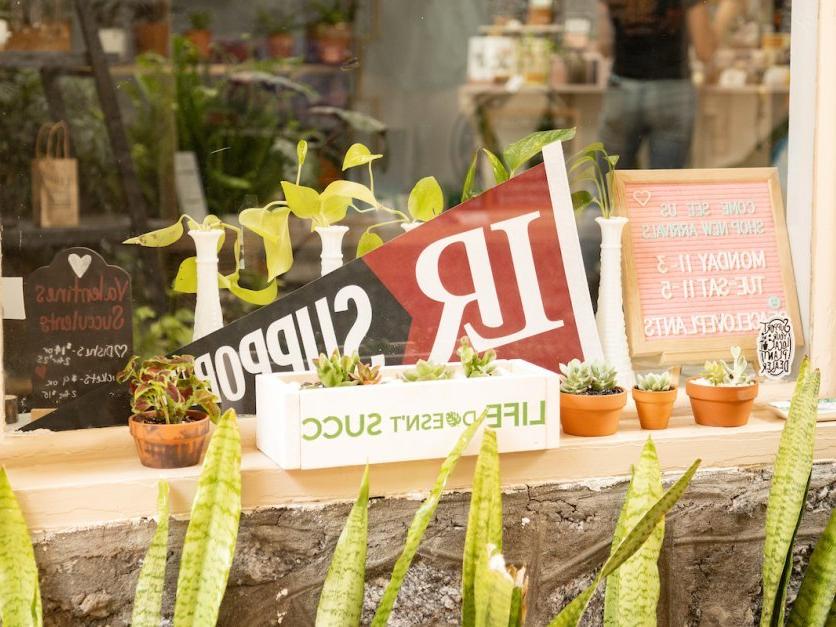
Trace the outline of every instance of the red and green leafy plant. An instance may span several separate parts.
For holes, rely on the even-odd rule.
[[[212,392],[207,382],[196,376],[193,356],[188,355],[177,355],[170,357],[160,356],[142,361],[135,355],[117,376],[117,382],[128,383],[131,394],[131,408],[134,414],[146,414],[153,411],[151,418],[146,417],[146,422],[156,422],[168,424],[179,424],[187,419],[189,410],[200,406],[215,423],[220,414],[217,396]]]

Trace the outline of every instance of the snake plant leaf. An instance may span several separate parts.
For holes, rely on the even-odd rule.
[[[381,154],[372,154],[366,146],[360,143],[355,143],[346,151],[342,167],[343,171],[356,166],[365,165],[384,156]]]
[[[199,224],[188,216],[183,216],[170,226],[169,226],[146,233],[142,235],[125,240],[123,244],[131,244],[149,247],[165,247],[174,243],[180,239],[184,233],[184,222],[189,222],[190,226]]]
[[[132,627],[159,627],[161,621],[162,601],[165,579],[170,512],[169,501],[169,484],[165,481],[158,481],[157,515],[158,519],[157,526],[150,545],[146,553],[137,582],[134,597],[131,623]]]
[[[495,182],[498,185],[508,180],[510,175],[501,160],[492,152],[486,148],[482,148],[483,153],[487,156],[490,165],[494,176]]]
[[[300,185],[287,181],[282,181],[281,185],[289,207],[293,214],[302,219],[314,219],[320,212],[321,201],[319,193],[312,188]]]
[[[479,153],[478,149],[474,154],[467,171],[463,184],[460,202],[465,202],[479,193],[474,190],[475,179]]]
[[[662,518],[639,550],[606,580],[606,589],[604,622],[605,626],[655,626],[657,622],[656,608],[660,591],[660,579],[657,564],[664,537],[664,518]],[[633,528],[641,518],[663,495],[661,468],[653,440],[649,437],[641,453],[639,461],[634,469],[613,537],[613,547],[618,547],[629,529]]]
[[[369,469],[366,465],[361,483],[360,492],[339,537],[322,589],[316,615],[315,627],[352,627],[360,624],[363,603],[367,544],[368,516]]]
[[[698,458],[686,471],[641,518],[637,524],[627,533],[624,539],[611,554],[594,580],[585,590],[574,599],[549,623],[549,627],[555,627],[576,626],[580,620],[590,599],[601,580],[606,578],[614,572],[642,547],[645,541],[652,535],[658,524],[681,497],[701,462]]]
[[[427,222],[441,213],[444,208],[444,197],[442,189],[435,177],[430,176],[419,179],[413,187],[409,194],[407,207],[410,215],[416,221]]]
[[[207,450],[193,503],[182,552],[174,612],[174,627],[199,627],[216,624],[219,608],[224,594],[236,544],[241,506],[241,477],[240,473],[241,445],[235,411],[230,409],[223,414],[212,436]]]
[[[338,180],[330,183],[325,189],[322,194],[323,198],[330,196],[340,196],[361,201],[373,206],[378,206],[377,200],[369,188],[359,183],[343,180]]]
[[[383,239],[376,233],[366,230],[361,236],[358,243],[356,256],[360,257],[378,248],[384,244]]]
[[[836,599],[836,510],[833,509],[826,527],[818,541],[808,564],[805,575],[789,616],[788,623],[789,627],[824,627]]]
[[[485,428],[480,450],[475,467],[464,547],[462,570],[462,627],[472,627],[477,624],[476,575],[488,545],[495,546],[498,552],[502,552],[502,512],[498,449],[495,430]]]
[[[479,618],[476,624],[480,627],[508,627],[513,603],[515,585],[513,579],[506,569],[503,555],[492,545],[488,545],[481,550],[484,556],[481,562],[479,579],[484,582],[484,593],[480,595]]]
[[[11,627],[41,627],[43,623],[41,599],[38,580],[38,571],[33,548],[25,520],[7,476],[5,468],[0,467],[0,616],[3,625]]]
[[[806,357],[802,363],[786,422],[780,440],[767,505],[763,562],[762,569],[763,591],[761,625],[783,624],[784,606],[787,578],[783,576],[788,556],[791,552],[793,539],[806,499],[806,489],[812,468],[820,372],[810,370],[809,363]]]
[[[290,212],[289,207],[278,207],[272,210],[265,207],[244,209],[239,215],[240,224],[262,238],[265,252],[267,271],[267,279],[271,280],[285,273],[291,268],[293,261],[292,247],[288,223]]]
[[[465,429],[442,464],[430,493],[416,512],[408,530],[405,545],[393,568],[392,574],[379,603],[371,623],[372,627],[384,627],[388,621],[407,571],[414,557],[424,533],[438,506],[442,492],[463,451],[467,446],[478,428],[482,425],[487,411],[483,411],[479,418]]]
[[[503,152],[503,158],[508,167],[510,177],[530,159],[540,152],[545,146],[556,141],[567,141],[573,138],[575,134],[575,128],[569,128],[535,132],[509,145]]]

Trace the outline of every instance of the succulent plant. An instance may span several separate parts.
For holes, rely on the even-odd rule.
[[[419,360],[413,369],[408,370],[402,373],[402,379],[408,382],[423,381],[440,380],[452,378],[452,371],[446,364],[437,364],[423,360]]]
[[[561,391],[565,393],[572,394],[610,393],[618,389],[616,380],[617,374],[616,369],[605,361],[598,361],[582,362],[577,359],[573,359],[567,364],[560,364],[559,368],[562,374]]]
[[[360,362],[358,355],[355,353],[351,355],[341,355],[338,349],[335,349],[330,358],[323,354],[313,360],[319,380],[324,387],[336,387],[357,385],[357,381],[351,378],[351,374]]]
[[[752,384],[754,378],[752,374],[746,372],[748,368],[748,363],[742,353],[742,349],[738,346],[732,346],[730,350],[733,360],[731,365],[721,360],[705,362],[701,376],[712,385],[743,386]]]
[[[665,371],[658,373],[650,373],[643,375],[637,375],[637,389],[644,391],[651,391],[655,392],[666,391],[673,389],[672,379],[669,371]]]
[[[460,340],[460,345],[457,352],[464,370],[465,376],[469,378],[491,376],[495,374],[496,364],[493,363],[496,357],[496,353],[492,350],[488,350],[480,355],[477,352],[472,346],[467,336],[463,336]]]
[[[350,374],[351,380],[357,384],[362,385],[372,385],[380,383],[382,378],[382,375],[380,371],[380,366],[374,366],[362,362],[358,362]]]

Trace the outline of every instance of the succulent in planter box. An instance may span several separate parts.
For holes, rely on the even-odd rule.
[[[142,361],[139,357],[134,356],[117,376],[117,381],[128,384],[131,395],[132,414],[129,419],[130,431],[135,440],[140,461],[147,466],[157,468],[171,468],[191,466],[199,463],[209,431],[209,422],[217,420],[220,414],[217,397],[211,390],[207,382],[196,376],[193,356],[185,355],[176,355],[171,357],[160,356]]]
[[[732,427],[745,425],[748,421],[754,401],[758,392],[758,384],[739,346],[733,346],[730,350],[733,359],[731,363],[723,361],[706,361],[701,376],[687,380],[686,389],[697,424],[711,426]]]
[[[637,384],[632,390],[632,395],[636,405],[640,423],[643,429],[663,429],[667,427],[677,394],[677,390],[668,371],[657,373],[637,374]]]
[[[617,385],[617,370],[606,361],[593,361],[585,362],[575,359],[566,364],[560,364],[561,380],[560,393],[560,417],[563,431],[568,434],[588,437],[610,435],[616,432],[621,411],[626,403],[626,391]]]
[[[480,355],[472,346],[466,335],[460,339],[460,345],[457,350],[457,354],[462,364],[465,376],[469,378],[476,377],[493,376],[496,372],[496,365],[494,362],[496,358],[496,353],[492,350],[486,351]]]
[[[427,381],[451,379],[453,375],[452,369],[447,364],[437,364],[430,361],[418,360],[414,368],[404,371],[401,376],[403,380],[407,382]]]
[[[357,385],[358,381],[352,378],[352,374],[360,363],[359,356],[355,353],[351,355],[341,355],[339,350],[335,349],[330,357],[322,354],[317,358],[313,360],[319,382],[322,387],[340,387]]]

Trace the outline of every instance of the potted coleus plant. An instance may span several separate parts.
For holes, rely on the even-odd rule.
[[[269,9],[261,8],[256,13],[255,33],[264,37],[265,50],[267,58],[276,59],[281,59],[293,57],[295,40],[293,33],[297,25],[293,17],[289,14],[274,8]]]
[[[733,346],[730,350],[733,360],[731,364],[721,361],[706,361],[701,376],[687,380],[686,387],[696,423],[709,426],[732,427],[745,425],[748,421],[754,401],[758,392],[758,383],[753,373],[748,371],[748,364],[739,346]]]
[[[202,11],[194,11],[189,14],[189,21],[190,27],[184,34],[185,38],[193,44],[200,59],[208,59],[211,51],[212,37],[211,24],[212,26],[212,14],[208,11],[200,10]]]
[[[568,434],[589,437],[611,435],[617,431],[619,419],[627,398],[625,390],[617,384],[617,371],[612,365],[603,361],[582,362],[576,358],[565,364],[560,364],[561,379],[560,390],[560,420],[564,432]]]
[[[637,384],[632,389],[632,395],[635,402],[640,423],[643,429],[654,430],[667,428],[677,393],[677,389],[673,383],[669,370],[659,373],[650,373],[642,375],[637,375]]]
[[[192,466],[199,463],[209,432],[209,420],[216,421],[220,414],[217,397],[211,391],[207,382],[196,376],[193,357],[188,355],[168,357],[159,356],[143,361],[135,355],[117,376],[119,382],[128,384],[131,394],[131,404],[132,414],[129,419],[130,432],[135,441],[139,458],[143,465],[155,468],[175,468]]]

